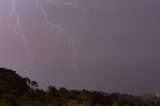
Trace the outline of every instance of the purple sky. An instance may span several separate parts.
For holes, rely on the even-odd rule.
[[[61,27],[65,32],[49,25],[46,23],[43,11],[38,6],[34,0],[15,0],[15,10],[16,14],[13,14],[9,19],[10,13],[8,12],[12,9],[11,0],[0,0],[0,65],[9,68],[16,70],[20,74],[28,77],[38,82],[43,89],[49,85],[54,85],[58,87],[64,86],[68,88],[78,89],[101,90],[111,92],[115,91],[133,93],[142,93],[160,90],[159,80],[160,70],[160,1],[158,0],[54,0],[60,4],[49,3],[45,0],[37,0],[40,5],[46,13],[48,21],[53,24]],[[20,18],[20,25],[23,31],[24,36],[20,33],[21,29],[17,28],[18,35],[12,30]],[[27,45],[29,49],[25,47],[25,40]],[[73,62],[76,64],[75,69],[73,66]]]

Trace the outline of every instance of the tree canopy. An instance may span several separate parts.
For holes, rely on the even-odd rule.
[[[33,81],[28,78],[24,78],[16,73],[17,72],[10,69],[2,68],[0,68],[0,106],[160,106],[160,98],[153,95],[151,98],[146,100],[139,96],[139,97],[131,95],[126,94],[114,93],[109,93],[111,94],[101,91],[90,91],[83,89],[85,90],[70,90],[64,87],[59,88],[59,89],[54,86],[49,85],[47,90],[45,90],[38,88],[38,83],[35,81]]]

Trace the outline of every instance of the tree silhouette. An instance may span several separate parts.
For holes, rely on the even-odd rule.
[[[0,68],[0,97],[2,97],[5,93],[9,93],[17,97],[21,96],[29,89],[31,88],[27,85],[27,84],[26,80],[20,76],[21,75],[16,74],[16,72],[12,70],[4,68]]]
[[[68,90],[67,88],[63,87],[58,89],[54,86],[49,86],[47,91],[38,88],[38,84],[36,81],[32,81],[28,78],[23,78],[14,71],[9,69],[4,68],[0,68],[0,106],[110,106],[114,105],[125,106],[160,106],[160,98],[154,96],[149,99],[146,100],[141,97],[137,97],[130,95],[126,94],[114,93],[109,94],[104,92],[83,90]]]

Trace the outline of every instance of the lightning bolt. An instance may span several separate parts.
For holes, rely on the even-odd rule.
[[[79,8],[83,10],[85,10],[87,9],[78,4],[74,3],[68,3],[64,2],[66,3],[62,2],[58,1],[60,2],[56,2],[56,0],[45,0],[48,2],[52,3],[56,5],[65,5],[74,6]]]
[[[24,44],[24,45],[26,49],[30,55],[31,57],[32,52],[31,54],[31,49],[25,36],[25,34],[22,27],[21,22],[21,20],[18,13],[16,11],[16,0],[11,0],[11,8],[9,12],[9,20],[10,20],[14,17],[16,18],[16,22],[14,26],[11,25],[9,21],[9,25],[8,23],[9,26],[12,30],[17,35],[23,40]],[[53,24],[53,23],[49,21],[47,12],[45,10],[40,3],[39,0],[35,0],[33,1],[37,4],[36,5],[40,10],[44,17],[44,20],[47,25],[53,28],[57,28],[59,31],[59,33],[63,33],[64,37],[69,39],[71,42],[73,53],[74,54],[73,58],[72,62],[73,60],[73,67],[75,70],[76,66],[77,55],[76,46],[76,41],[73,37],[73,36],[66,32],[65,29],[60,26],[61,25]],[[54,0],[45,0],[48,2],[55,5],[64,5],[75,6],[83,10],[85,10],[85,8],[75,3],[71,3],[57,2]],[[32,68],[32,65],[31,66]]]
[[[31,49],[25,36],[25,34],[22,27],[21,22],[21,20],[17,12],[16,11],[16,0],[11,0],[11,5],[9,13],[9,20],[11,20],[14,16],[16,18],[16,22],[14,26],[11,25],[9,21],[8,24],[8,25],[13,32],[17,35],[18,35],[19,38],[22,39],[22,40],[24,43],[25,48],[27,52],[26,56],[30,55],[28,56],[31,57],[31,53],[32,55],[31,50]],[[32,60],[30,57],[30,67],[29,65],[28,69],[29,71],[32,67]]]
[[[20,20],[21,22],[20,18],[17,13],[15,9],[15,6],[16,0],[12,0],[11,3],[11,8],[9,14],[9,19],[10,19],[15,16],[17,21],[16,22],[15,26],[14,27],[9,24],[11,23],[8,24],[11,29],[18,35],[19,35],[19,36],[24,42],[25,48],[30,51],[31,49],[28,44],[27,42],[27,38],[26,40],[25,35],[22,27],[20,23],[21,23]]]
[[[38,0],[34,0],[37,6],[40,10],[42,13],[43,14],[45,23],[49,26],[53,28],[57,28],[59,31],[59,32],[64,34],[65,36],[66,37],[71,41],[73,53],[74,53],[73,60],[73,67],[75,70],[76,66],[77,55],[76,46],[76,42],[74,38],[71,36],[73,35],[71,35],[65,31],[66,30],[59,25],[53,24],[53,23],[49,21],[48,16],[45,10],[41,5]],[[77,4],[73,3],[69,3],[57,2],[54,0],[46,0],[47,2],[52,3],[56,5],[70,5],[78,7],[81,9],[85,10],[86,9],[81,6]]]

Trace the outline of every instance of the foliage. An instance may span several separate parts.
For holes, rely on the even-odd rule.
[[[2,99],[0,102],[0,106],[11,106],[10,102],[9,104],[5,99]]]
[[[115,93],[111,93],[111,94],[100,91],[76,90],[69,90],[64,87],[62,87],[58,89],[54,86],[49,86],[47,90],[45,91],[41,89],[38,89],[38,84],[36,81],[32,81],[28,78],[24,78],[19,75],[14,71],[9,69],[4,68],[0,68],[0,106],[160,106],[160,98],[159,98],[155,96],[151,97],[151,99],[142,99],[142,97],[138,97],[126,94]]]

